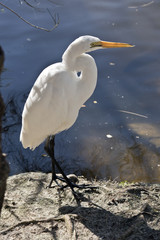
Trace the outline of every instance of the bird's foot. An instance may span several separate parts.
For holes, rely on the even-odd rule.
[[[59,180],[66,183],[65,179],[59,176],[55,175],[53,176],[52,177],[52,178],[48,186],[46,187],[48,188],[52,188],[52,186],[53,180],[55,182],[57,186],[61,189],[63,187],[60,183],[59,185],[58,179]]]
[[[80,202],[84,199],[85,199],[83,196],[83,194],[79,192],[75,191],[75,188],[82,189],[88,189],[93,190],[97,188],[98,187],[92,186],[90,185],[92,184],[78,184],[71,182],[70,182],[69,186],[67,182],[66,185],[61,186],[60,190],[61,189],[62,190],[68,187],[70,187],[71,190],[74,197],[76,201],[78,206],[80,206]]]
[[[68,178],[68,181],[66,182],[67,181],[63,178],[57,175],[53,175],[49,185],[48,184],[48,188],[52,188],[52,185],[53,181],[55,182],[60,189],[60,190],[64,190],[65,188],[70,187],[70,188],[75,199],[78,205],[80,205],[80,200],[82,199],[82,195],[81,194],[76,192],[74,189],[74,188],[83,189],[89,189],[93,190],[97,188],[98,187],[93,186],[90,184],[76,184],[77,181],[78,183],[78,178],[74,175],[66,177]],[[63,185],[59,184],[58,180],[64,182],[62,183],[66,183],[67,184]]]
[[[58,188],[59,186],[62,191],[63,189],[68,187],[82,189],[88,189],[86,188],[94,189],[98,187],[93,186],[90,184],[75,184],[78,182],[78,178],[73,174],[71,174],[67,176],[68,180],[68,182],[66,182],[66,181],[63,177],[56,175],[52,176],[52,178],[49,185],[48,184],[48,188],[52,188],[52,185],[53,181],[57,184]],[[59,184],[58,180],[64,183],[67,183],[64,185]]]

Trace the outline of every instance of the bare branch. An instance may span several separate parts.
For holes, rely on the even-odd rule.
[[[29,1],[25,0],[23,1],[29,6],[33,8],[35,8],[35,6],[33,6],[29,3],[27,2]]]
[[[23,0],[25,4],[34,9],[35,10],[40,11],[44,11],[44,9],[42,8],[40,8],[36,6],[30,4],[27,0]]]
[[[0,6],[1,4],[2,6],[10,11],[16,15],[16,16],[29,25],[37,29],[38,29],[49,32],[53,31],[59,24],[59,15],[57,14],[55,14],[54,18],[50,13],[49,11],[48,11],[51,17],[54,22],[54,26],[50,29],[45,28],[41,27],[38,26],[31,23],[25,19],[17,13],[15,11],[4,4],[0,2]]]

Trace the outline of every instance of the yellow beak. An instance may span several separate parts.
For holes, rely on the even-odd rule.
[[[103,41],[100,41],[101,46],[104,48],[114,48],[129,47],[134,47],[134,45],[131,45],[127,43],[112,42]]]

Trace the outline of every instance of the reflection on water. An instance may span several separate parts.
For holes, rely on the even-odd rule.
[[[160,154],[151,150],[145,146],[144,145],[135,143],[132,147],[128,148],[125,154],[124,158],[121,159],[121,164],[119,170],[120,176],[120,180],[137,181],[143,182],[144,178],[146,182],[155,182],[160,181],[160,166],[159,164]]]
[[[89,178],[95,177],[99,179],[100,178],[105,178],[118,181],[125,181],[138,182],[136,181],[143,182],[145,179],[145,182],[155,182],[155,183],[160,181],[160,165],[159,161],[160,157],[160,152],[151,149],[143,144],[135,142],[131,147],[126,147],[126,143],[121,140],[118,143],[117,138],[115,143],[114,141],[114,148],[108,149],[108,145],[104,147],[96,145],[92,148],[90,155],[90,164],[86,169],[82,171],[85,176]]]
[[[61,56],[70,42],[81,35],[89,34],[99,37],[104,40],[126,42],[137,45],[131,49],[111,49],[90,53],[96,60],[99,74],[97,86],[93,95],[81,110],[77,121],[72,128],[56,136],[56,156],[67,174],[73,172],[82,173],[89,177],[108,178],[119,180],[155,182],[160,182],[160,133],[159,129],[160,107],[159,103],[160,95],[159,82],[160,78],[159,69],[160,62],[159,57],[159,40],[160,36],[159,27],[159,18],[160,6],[158,1],[149,1],[145,0],[135,1],[107,1],[103,0],[97,1],[76,1],[72,0],[56,2],[39,0],[28,2],[36,8],[25,5],[23,1],[12,2],[8,0],[7,4],[32,23],[43,27],[50,28],[50,17],[45,9],[49,7],[51,13],[59,13],[60,25],[51,33],[35,30],[27,25],[5,9],[0,7],[0,22],[1,42],[6,54],[5,70],[1,77],[1,91],[6,104],[6,112],[3,122],[4,129],[3,134],[3,151],[8,154],[7,158],[10,164],[11,174],[29,171],[51,171],[50,159],[44,155],[43,144],[34,151],[23,149],[19,141],[19,136],[21,125],[21,113],[29,91],[40,72],[48,65],[61,60]],[[138,113],[133,115],[126,112]]]
[[[129,127],[136,133],[145,139],[145,141],[147,141],[152,144],[157,148],[160,148],[160,128],[159,123],[149,124],[151,123],[143,123],[145,122],[139,123],[136,122],[134,123],[129,124]]]

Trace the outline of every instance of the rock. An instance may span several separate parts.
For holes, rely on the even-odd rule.
[[[59,190],[57,186],[52,188],[46,188],[51,178],[51,174],[38,173],[25,173],[9,177],[7,183],[7,188],[2,215],[0,221],[0,240],[10,239],[15,240],[26,239],[43,240],[58,239],[62,240],[67,239],[72,240],[76,239],[83,240],[96,240],[100,239],[111,240],[123,240],[137,239],[141,240],[148,239],[160,240],[160,184],[148,184],[136,183],[132,184],[126,183],[120,183],[102,180],[100,181],[89,181],[82,177],[78,177],[80,183],[91,184],[98,187],[92,190],[87,189],[81,190],[76,189],[81,195],[81,206],[77,206],[70,189]]]

